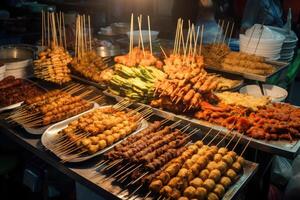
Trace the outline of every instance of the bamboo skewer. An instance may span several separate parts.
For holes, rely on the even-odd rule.
[[[141,16],[139,17],[138,18],[138,22],[139,30],[139,34],[140,36],[142,49],[144,57],[145,57],[145,52],[143,39],[142,30],[142,16]]]
[[[200,42],[199,51],[199,55],[202,55],[202,49],[203,37],[204,25],[202,25],[201,28],[201,33]]]
[[[131,17],[130,32],[130,39],[129,52],[129,56],[132,57],[133,45],[133,14],[132,12]]]
[[[151,55],[153,55],[152,46],[152,40],[151,31],[150,18],[151,17],[147,16],[148,22],[149,37],[149,43]]]
[[[231,27],[230,35],[229,36],[228,45],[230,45],[230,43],[232,35],[234,28],[235,23],[234,21]]]
[[[89,48],[91,52],[92,50],[92,46],[91,33],[91,27],[90,16],[88,16],[88,20],[89,34]]]

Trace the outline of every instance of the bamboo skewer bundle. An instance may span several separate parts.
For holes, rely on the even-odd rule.
[[[106,60],[97,55],[96,51],[92,49],[90,20],[90,16],[78,15],[76,19],[75,44],[75,56],[71,63],[72,69],[83,76],[89,79],[98,83],[104,82],[110,79],[110,77],[106,75],[112,73],[112,69],[108,69],[108,65]]]
[[[46,13],[42,12],[42,45],[46,45],[48,48],[43,51],[39,54],[39,59],[34,61],[34,75],[38,78],[59,84],[62,84],[70,81],[71,79],[70,75],[70,71],[67,65],[71,62],[71,57],[67,51],[65,50],[66,46],[66,38],[64,26],[64,15],[61,13]],[[47,24],[45,19],[47,15]]]

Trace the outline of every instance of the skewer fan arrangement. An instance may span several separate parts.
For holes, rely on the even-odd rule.
[[[63,91],[59,90],[53,90],[46,93],[42,95],[26,100],[22,106],[8,118],[26,127],[32,128],[37,127],[43,127],[66,119],[76,115],[93,108],[94,104],[92,102],[82,99],[89,97],[93,101],[101,99],[101,97],[90,97],[92,90],[82,91],[83,87],[75,84]],[[79,95],[74,95],[75,92]]]
[[[66,40],[64,28],[64,15],[61,13],[45,13],[47,14],[42,13],[42,45],[46,47],[46,49],[39,53],[39,58],[34,61],[34,75],[38,78],[51,82],[56,83],[61,85],[70,81],[71,80],[70,73],[68,66],[72,59],[68,52],[66,50]]]

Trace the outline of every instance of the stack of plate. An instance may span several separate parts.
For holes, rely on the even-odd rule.
[[[280,60],[285,62],[289,62],[293,59],[294,53],[295,47],[296,49],[298,39],[296,35],[293,31],[288,31],[287,29],[270,26],[269,27],[269,28],[280,33],[281,34],[285,35],[285,39],[283,42],[282,48],[280,54]]]
[[[269,27],[261,25],[262,24],[256,24],[247,30],[245,34],[240,34],[240,51],[243,52],[265,57],[269,59],[270,60],[277,60],[280,58],[280,54],[283,43],[284,39],[285,41],[285,36],[278,32],[270,29]]]
[[[0,63],[0,82],[5,76],[6,66],[4,64]]]
[[[25,47],[10,45],[12,46],[4,46],[0,47],[0,62],[5,63],[6,66],[5,77],[9,76],[13,76],[17,78],[24,78],[32,75],[33,69],[32,64],[34,56],[34,52],[30,49]]]

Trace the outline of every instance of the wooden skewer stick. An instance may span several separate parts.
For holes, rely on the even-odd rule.
[[[90,15],[88,17],[88,25],[89,29],[88,27],[89,31],[89,48],[91,52],[92,50],[92,45],[91,32],[91,28]]]
[[[86,23],[86,18],[84,14],[83,16],[83,27],[84,41],[84,45],[85,53],[87,50],[87,38]]]
[[[230,22],[228,20],[226,27],[225,32],[222,43],[225,43],[225,41],[227,34]]]
[[[253,139],[253,138],[252,136],[244,148],[240,155],[242,157],[247,148]]]
[[[197,45],[199,34],[200,26],[198,26],[197,29],[196,37],[194,41],[195,41],[194,46],[193,57],[194,59],[196,55]]]
[[[223,33],[224,23],[226,21],[222,20],[221,25],[221,27],[218,33],[220,33],[218,35],[217,42],[220,43]]]
[[[229,36],[228,45],[230,45],[230,43],[232,35],[234,28],[235,23],[234,21],[231,27],[230,35]]]
[[[145,57],[145,52],[143,39],[142,30],[142,16],[138,17],[139,32],[140,37],[141,41],[141,44],[144,57]]]
[[[180,17],[177,21],[176,31],[174,40],[173,53],[174,54],[176,54],[177,43],[178,41],[179,29]]]
[[[47,26],[48,38],[47,36],[48,42],[47,46],[50,47],[51,46],[50,41],[50,36],[51,38],[50,33],[50,14],[51,13],[47,12]]]
[[[133,14],[132,12],[131,17],[130,32],[130,41],[129,50],[130,58],[132,56],[133,46]]]
[[[165,58],[168,58],[167,55],[161,45],[160,44],[160,48],[163,53]]]
[[[219,32],[219,29],[218,32],[217,32],[215,37],[214,40],[213,44],[215,44],[216,43]],[[218,29],[220,25],[220,18],[218,21]]]
[[[234,146],[232,150],[233,152],[239,143],[243,135],[244,134],[241,134],[238,140]]]
[[[41,14],[42,16],[42,38],[41,45],[44,46],[44,12],[43,9]]]
[[[62,20],[63,32],[64,44],[64,48],[67,50],[66,36],[65,25],[64,17],[64,13],[62,13]]]
[[[152,48],[152,42],[151,31],[150,18],[151,17],[147,16],[148,21],[148,25],[149,39],[149,43],[151,55],[153,55]]]
[[[202,55],[202,49],[203,37],[204,25],[201,25],[201,31],[200,42],[199,51],[199,55]]]

